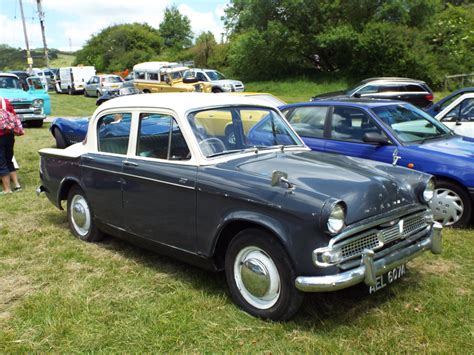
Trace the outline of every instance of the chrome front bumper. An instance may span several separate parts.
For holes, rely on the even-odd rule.
[[[301,276],[296,278],[295,283],[296,287],[301,291],[308,292],[324,292],[340,290],[357,284],[363,282],[369,286],[376,286],[376,277],[385,273],[400,265],[405,263],[414,258],[423,252],[429,250],[434,254],[440,254],[442,250],[442,225],[436,222],[432,226],[429,237],[419,241],[415,244],[409,246],[396,251],[382,258],[374,261],[374,250],[365,250],[361,258],[361,265],[348,271],[332,275],[318,276]]]

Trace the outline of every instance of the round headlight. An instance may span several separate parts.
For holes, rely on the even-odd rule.
[[[33,102],[33,106],[37,108],[42,107],[43,105],[43,100],[41,99],[35,99]]]
[[[433,178],[431,178],[426,185],[426,186],[423,192],[423,198],[425,202],[429,202],[434,196],[435,187],[435,183]]]
[[[336,234],[338,233],[342,230],[344,226],[345,214],[345,210],[343,205],[339,203],[335,205],[330,214],[327,223],[327,227],[328,231],[332,234]]]

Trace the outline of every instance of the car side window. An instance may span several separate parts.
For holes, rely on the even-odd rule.
[[[448,122],[453,122],[458,120],[463,121],[474,121],[474,98],[467,98],[460,103],[451,110],[441,121]]]
[[[143,157],[148,157],[167,160],[190,160],[190,152],[182,133],[175,119],[170,115],[154,113],[141,113],[140,118],[139,131],[137,145],[136,155]]]
[[[98,151],[108,153],[121,154],[125,155],[127,153],[130,135],[131,119],[131,113],[115,113],[103,116],[98,120],[97,133]]]
[[[404,86],[406,92],[426,92],[426,90],[421,87],[421,86],[413,84],[409,84]]]
[[[341,140],[360,143],[365,143],[363,138],[365,133],[378,133],[383,136],[385,135],[381,130],[365,112],[359,109],[347,107],[335,107],[332,115],[331,124],[331,138],[337,140]]]
[[[384,85],[380,85],[378,91],[379,93],[390,92],[400,92],[404,91],[404,87],[396,84],[386,84]]]
[[[326,117],[328,110],[328,106],[314,106],[312,107],[300,107],[296,108],[292,111],[288,111],[285,115],[287,119],[298,134],[304,137],[319,138],[324,138],[324,130]]]
[[[207,81],[207,79],[204,75],[203,73],[198,72],[196,77],[198,80],[199,81]]]

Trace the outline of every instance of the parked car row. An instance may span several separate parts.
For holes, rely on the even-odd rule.
[[[317,116],[296,112],[299,106],[281,107],[295,126],[291,126],[274,104],[258,98],[241,95],[194,93],[119,96],[99,106],[88,123],[87,140],[64,149],[45,148],[39,151],[41,185],[38,189],[58,208],[66,201],[68,222],[73,235],[87,243],[102,240],[105,233],[208,269],[225,272],[230,293],[235,303],[254,316],[276,320],[288,319],[296,313],[306,292],[328,292],[362,284],[368,293],[376,292],[403,276],[407,263],[426,250],[438,255],[442,250],[441,224],[435,221],[430,205],[436,193],[436,179],[423,172],[347,155],[312,151],[296,131],[311,128],[310,116],[316,116],[316,125],[323,123],[323,136],[333,127],[343,140],[350,135],[349,128],[361,129],[373,123],[376,129],[367,133],[376,144],[383,134],[380,120],[388,120],[393,130],[403,130],[412,126],[411,120],[391,121],[386,115],[398,110],[415,115],[422,115],[413,106],[398,102],[358,102],[343,102],[303,104],[302,108],[321,109]],[[411,140],[414,136],[431,139],[435,133],[450,132],[432,118],[426,134],[417,132],[418,122],[402,136]],[[398,142],[397,136],[390,131],[382,150],[389,139]],[[366,113],[378,109],[377,117]]]

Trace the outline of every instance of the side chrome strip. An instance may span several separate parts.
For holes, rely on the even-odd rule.
[[[144,180],[160,183],[164,184],[183,188],[192,190],[196,190],[194,186],[188,186],[161,180],[151,178],[143,176],[132,174],[125,173],[117,171],[113,171],[101,168],[91,166],[87,165],[82,165],[82,167],[105,172],[112,174],[131,177]]]

